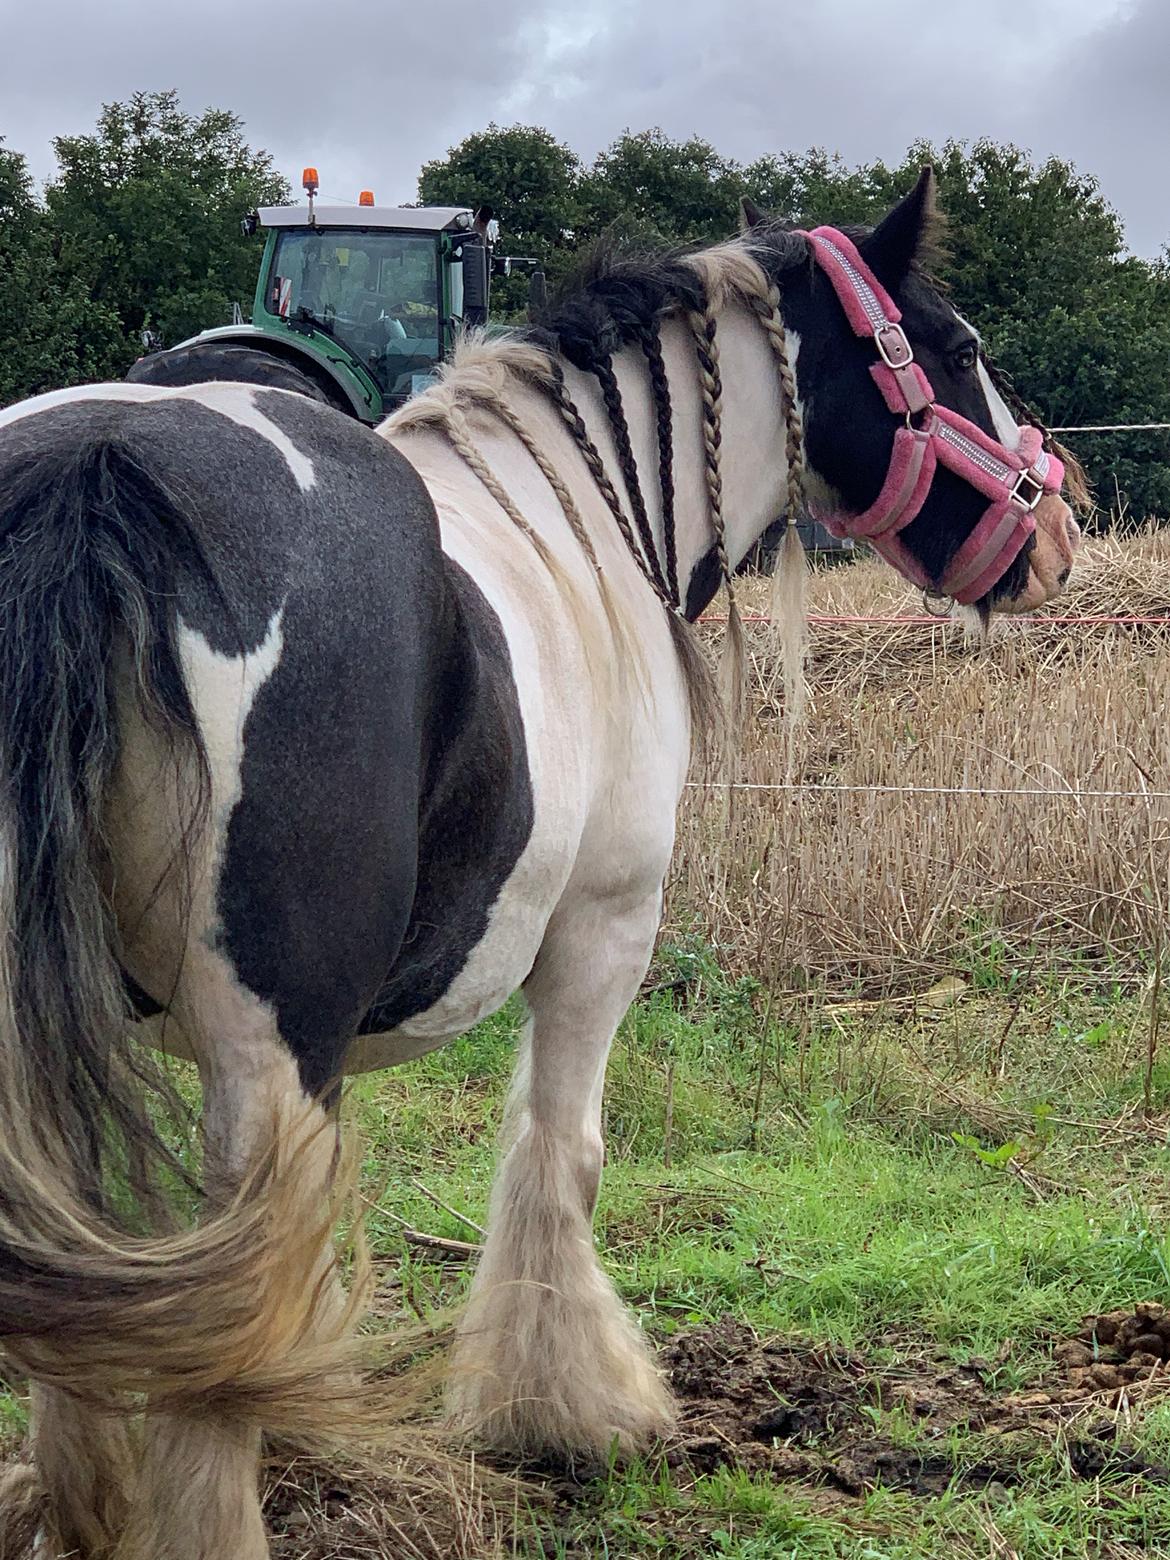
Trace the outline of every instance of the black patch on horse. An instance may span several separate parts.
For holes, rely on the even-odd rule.
[[[339,1072],[345,1047],[357,1030],[391,1027],[439,999],[485,932],[490,911],[531,834],[533,799],[518,699],[502,628],[479,589],[440,551],[437,516],[415,469],[384,440],[342,416],[292,396],[262,391],[256,403],[312,459],[317,483],[245,521],[237,542],[245,559],[252,537],[264,556],[264,582],[252,591],[254,610],[282,610],[281,658],[256,697],[245,726],[241,798],[230,819],[219,896],[223,946],[244,985],[276,1010],[282,1037],[294,1051],[306,1090],[318,1092]],[[238,440],[253,447],[265,442],[241,429]],[[220,445],[237,443],[220,428]]]

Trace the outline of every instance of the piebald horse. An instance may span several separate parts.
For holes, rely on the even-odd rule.
[[[589,1227],[603,1165],[601,1109],[607,1050],[650,961],[693,736],[715,702],[689,627],[802,481],[816,512],[872,540],[909,578],[987,611],[1028,609],[1060,592],[1078,535],[1038,430],[1019,426],[982,362],[978,339],[926,278],[933,181],[927,175],[873,232],[791,231],[751,216],[740,238],[704,252],[601,266],[534,331],[466,342],[443,380],[373,433],[295,394],[241,385],[99,385],[45,395],[0,412],[0,895],[0,1340],[32,1384],[39,1555],[130,1560],[258,1560],[268,1552],[257,1491],[261,1432],[309,1429],[338,1402],[353,1318],[332,1281],[329,1214],[340,1076],[403,1062],[457,1037],[521,989],[528,1009],[484,1251],[452,1354],[452,1419],[492,1445],[578,1456],[638,1445],[670,1424],[671,1402],[646,1345],[598,1263]],[[203,1089],[205,1215],[194,1228],[160,1222],[159,1197],[184,1198],[156,1128],[145,1052],[130,1039],[130,1018],[155,1014],[157,1044],[195,1059]]]

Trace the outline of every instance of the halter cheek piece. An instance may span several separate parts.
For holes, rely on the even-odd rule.
[[[935,402],[934,393],[899,322],[902,315],[849,238],[836,229],[822,226],[810,233],[815,260],[830,281],[856,335],[873,341],[879,360],[869,369],[891,412],[903,415],[906,423],[896,431],[889,470],[876,502],[861,515],[812,512],[835,535],[864,539],[914,585],[967,604],[977,601],[1003,577],[1035,529],[1034,510],[1044,495],[1061,491],[1064,464],[1042,448],[1042,431],[1030,425],[1020,426],[1018,450],[1009,450],[966,419]],[[937,584],[930,579],[898,535],[922,510],[940,463],[988,497],[989,505]]]

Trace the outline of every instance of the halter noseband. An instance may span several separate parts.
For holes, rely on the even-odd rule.
[[[1042,448],[1043,433],[1033,425],[1020,425],[1018,449],[1010,450],[954,411],[939,405],[900,323],[901,313],[849,238],[832,227],[821,226],[809,233],[815,260],[830,281],[855,334],[872,341],[880,359],[869,369],[891,412],[903,415],[906,423],[896,432],[889,470],[876,502],[861,515],[822,512],[813,507],[814,516],[835,535],[864,539],[913,584],[968,605],[984,596],[1005,574],[1035,529],[1034,510],[1044,495],[1061,491],[1064,463]],[[897,535],[920,514],[940,463],[973,486],[991,502],[936,585]]]

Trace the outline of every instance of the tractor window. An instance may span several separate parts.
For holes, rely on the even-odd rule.
[[[323,325],[366,367],[386,395],[396,399],[410,392],[413,376],[433,369],[441,350],[438,236],[390,231],[323,229],[285,229],[278,238],[269,284],[268,309],[293,323],[313,320]]]

